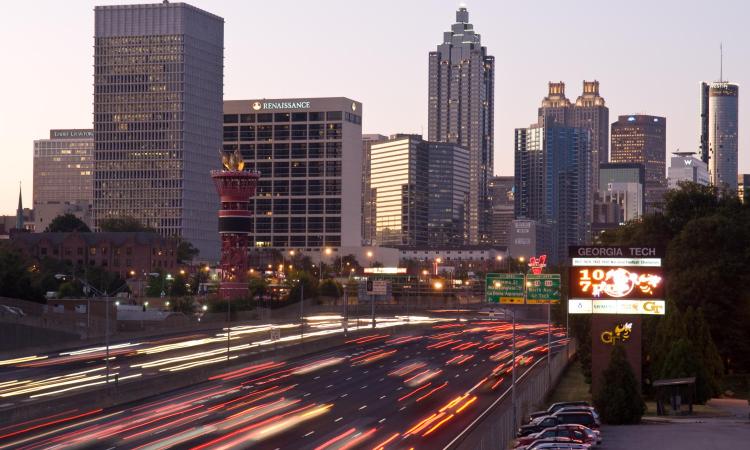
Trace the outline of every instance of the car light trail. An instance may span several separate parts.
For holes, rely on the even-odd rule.
[[[442,389],[448,385],[448,382],[444,382],[442,385],[438,386],[427,392],[427,393],[416,399],[417,403],[433,394],[435,392]]]
[[[0,366],[9,365],[13,365],[26,362],[47,359],[49,356],[28,356],[24,357],[6,360],[0,360]]]
[[[454,417],[454,414],[450,414],[436,424],[426,432],[422,435],[422,437],[426,437],[427,436],[438,429],[438,428],[444,424],[449,420]]]
[[[408,398],[412,396],[418,392],[429,387],[432,383],[428,383],[423,386],[422,386],[407,394],[397,399],[398,403],[399,402]]]
[[[390,443],[394,441],[399,435],[400,437],[400,433],[394,433],[394,434],[384,441],[376,445],[372,450],[384,450],[385,446]]]
[[[322,450],[331,445],[345,438],[350,435],[354,434],[357,431],[356,428],[352,428],[347,431],[339,435],[332,438],[317,447],[313,450]]]

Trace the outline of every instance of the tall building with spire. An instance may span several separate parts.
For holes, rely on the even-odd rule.
[[[487,48],[481,45],[481,38],[469,21],[469,11],[462,5],[456,13],[456,21],[443,36],[443,42],[437,46],[437,50],[429,53],[428,125],[428,140],[457,144],[469,150],[468,242],[472,244],[489,241],[491,208],[488,193],[488,183],[493,174],[494,65],[494,57],[487,54]]]
[[[24,230],[24,215],[22,199],[22,191],[20,183],[19,185],[19,193],[18,204],[16,214],[16,223],[15,228],[18,230]]]
[[[549,82],[548,87],[548,95],[543,100],[538,112],[539,119],[545,123],[553,122],[560,125],[588,130],[590,134],[590,148],[591,180],[585,180],[590,190],[589,198],[593,201],[599,176],[599,165],[608,162],[609,128],[609,111],[604,98],[599,95],[599,81],[583,81],[582,93],[573,104],[565,95],[565,82]]]
[[[704,82],[701,86],[701,159],[708,164],[710,180],[713,185],[737,190],[738,156],[738,105],[739,85],[721,80],[717,82],[708,83]]]

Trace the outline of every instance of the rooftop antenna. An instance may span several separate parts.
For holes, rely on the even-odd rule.
[[[720,82],[723,82],[723,44],[721,41],[720,44]]]

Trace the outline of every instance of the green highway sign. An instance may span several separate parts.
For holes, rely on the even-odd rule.
[[[485,286],[486,301],[490,303],[513,304],[524,304],[524,274],[491,273],[486,275],[486,288]]]
[[[560,274],[529,274],[526,279],[527,293],[527,304],[538,304],[559,303],[560,299],[561,281]]]

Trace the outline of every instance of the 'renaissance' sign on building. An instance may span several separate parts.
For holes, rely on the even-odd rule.
[[[616,247],[594,246],[578,246],[570,248],[571,265],[569,283],[570,289],[569,314],[618,314],[661,315],[665,314],[664,289],[664,278],[661,266],[661,259],[663,255],[663,249],[655,247]]]

